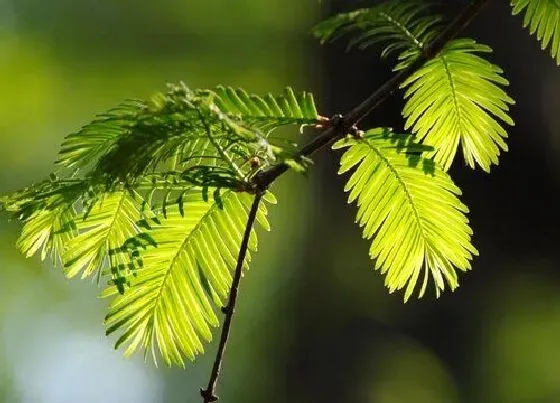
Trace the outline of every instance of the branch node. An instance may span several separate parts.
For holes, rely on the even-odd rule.
[[[221,312],[226,315],[232,315],[234,312],[234,310],[232,306],[231,305],[221,306]]]
[[[354,138],[358,139],[362,139],[364,134],[364,132],[358,128],[357,124],[355,123],[350,127],[349,134],[353,136]]]
[[[332,121],[328,118],[320,115],[318,115],[318,122],[314,127],[314,128],[319,129],[324,129],[330,126],[331,122]]]
[[[342,127],[344,122],[344,116],[341,114],[336,114],[332,116],[330,120],[330,127],[332,127],[336,129],[338,129]]]

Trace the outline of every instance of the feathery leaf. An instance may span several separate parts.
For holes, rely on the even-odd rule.
[[[56,164],[58,168],[82,168],[96,161],[98,157],[102,155],[121,137],[127,135],[141,118],[142,114],[147,110],[148,106],[144,101],[138,100],[130,100],[123,103],[117,107],[97,116],[93,121],[78,131],[67,136],[62,145]]]
[[[358,206],[357,221],[363,229],[363,238],[374,239],[370,249],[370,257],[375,260],[375,265],[386,277],[385,282],[391,293],[406,286],[405,301],[412,295],[421,272],[423,271],[423,282],[419,293],[420,297],[424,294],[430,273],[434,282],[437,295],[445,288],[445,281],[452,290],[458,286],[456,270],[467,271],[470,267],[470,258],[478,253],[471,243],[471,231],[465,214],[469,210],[457,197],[461,192],[447,174],[435,166],[432,161],[421,157],[425,147],[414,143],[411,136],[391,134],[387,129],[374,129],[367,132],[362,140],[348,137],[337,142],[333,149],[349,148],[341,158],[339,174],[342,174],[356,167],[344,189],[349,193],[349,202],[357,201]]]
[[[234,121],[223,114],[212,101],[212,96],[208,94],[199,94],[182,85],[170,85],[168,93],[157,95],[144,115],[134,125],[126,135],[119,137],[113,145],[99,158],[94,171],[95,175],[106,178],[109,182],[120,181],[133,182],[139,177],[156,170],[168,169],[169,163],[173,162],[172,170],[193,171],[204,178],[200,181],[212,186],[234,187],[239,182],[244,182],[249,171],[242,171],[237,161],[250,158],[260,146],[259,142],[263,136],[246,128],[241,122]]]
[[[254,94],[247,94],[246,90],[228,87],[218,86],[212,92],[216,94],[214,101],[222,111],[229,116],[243,121],[252,126],[260,128],[264,131],[269,132],[278,127],[286,125],[295,125],[302,126],[315,125],[320,123],[312,93],[303,91],[298,97],[290,87],[285,88],[283,95],[275,96],[269,93],[265,98]]]
[[[122,332],[115,346],[127,344],[126,356],[141,348],[150,351],[156,360],[156,348],[166,364],[184,365],[183,356],[193,360],[197,354],[203,352],[201,338],[207,341],[211,339],[210,326],[218,326],[218,320],[212,308],[212,303],[220,307],[228,294],[232,279],[231,272],[235,266],[253,195],[226,191],[220,196],[223,208],[213,199],[203,200],[200,189],[192,188],[183,194],[184,216],[177,205],[167,207],[167,218],[149,223],[147,234],[154,242],[151,247],[140,239],[128,243],[139,249],[142,265],[130,279],[131,289],[112,301],[106,320],[107,333]],[[257,221],[266,229],[270,229],[266,219],[267,209],[262,203],[258,209]],[[256,233],[252,230],[248,249],[254,252],[257,248]],[[116,295],[115,287],[109,287],[102,296]],[[274,202],[273,196],[268,193],[266,200]],[[245,265],[251,260],[248,253]]]
[[[74,221],[76,216],[75,204],[87,188],[84,182],[79,180],[72,180],[61,182],[54,176],[49,179],[30,186],[9,196],[1,197],[1,208],[23,222],[22,233],[15,244],[26,257],[30,257],[40,251],[41,260],[45,259],[47,255],[51,256],[53,263],[62,263],[62,254],[66,245],[78,232]]]
[[[74,221],[76,214],[73,204],[54,199],[60,197],[54,196],[50,202],[52,207],[34,211],[28,218],[24,219],[24,224],[20,236],[15,244],[21,252],[28,258],[40,251],[41,260],[44,260],[50,254],[53,264],[63,264],[62,253],[67,245],[77,234],[77,229]]]
[[[408,61],[413,60],[428,42],[434,39],[441,29],[441,17],[427,12],[428,7],[426,3],[416,0],[389,0],[370,8],[366,8],[343,14],[339,14],[320,23],[311,32],[324,43],[338,38],[349,33],[355,33],[347,47],[357,46],[360,50],[368,47],[379,43],[384,44],[383,57],[393,53],[405,55]]]
[[[524,27],[529,29],[530,34],[536,34],[538,40],[541,41],[541,47],[544,51],[549,46],[551,55],[555,60],[557,65],[560,65],[560,1],[556,0],[511,0],[512,14],[516,15],[525,10],[525,14],[523,22]]]
[[[446,170],[450,167],[460,143],[467,164],[473,168],[478,163],[485,171],[489,171],[492,164],[498,164],[498,158],[501,150],[507,151],[507,145],[504,140],[507,136],[506,130],[494,119],[497,118],[509,125],[514,124],[508,114],[509,106],[515,102],[498,85],[507,86],[508,82],[501,74],[501,69],[480,57],[475,53],[489,53],[491,49],[470,39],[459,39],[449,42],[436,57],[426,63],[402,84],[401,88],[407,88],[405,95],[407,101],[402,113],[406,120],[405,129],[409,129],[427,144],[434,146],[435,150],[432,154],[437,164]]]
[[[130,237],[134,237],[140,231],[136,223],[141,217],[138,207],[140,197],[127,189],[103,194],[94,200],[89,208],[83,211],[77,219],[76,224],[79,234],[68,242],[63,258],[65,265],[65,272],[68,277],[73,277],[82,271],[82,279],[96,273],[99,280],[103,267],[107,262],[112,267],[119,267],[114,262],[125,262],[128,269],[128,255],[124,256],[120,249]],[[113,273],[114,279],[121,278],[127,273]],[[124,292],[123,288],[119,286],[119,291]]]

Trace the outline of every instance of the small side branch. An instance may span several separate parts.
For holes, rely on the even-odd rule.
[[[217,382],[220,372],[224,354],[228,340],[232,321],[235,309],[242,272],[243,266],[247,252],[250,235],[255,221],[258,209],[262,196],[263,192],[258,192],[255,196],[249,214],[237,261],[237,263],[227,305],[222,308],[225,318],[223,325],[217,353],[212,369],[210,378],[206,389],[201,389],[201,394],[204,403],[210,403],[218,400],[218,397],[215,395]]]

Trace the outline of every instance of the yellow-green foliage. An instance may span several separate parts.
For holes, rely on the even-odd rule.
[[[369,251],[371,258],[375,260],[375,267],[386,275],[385,283],[391,292],[406,287],[405,300],[412,294],[419,278],[423,278],[419,296],[424,294],[430,276],[434,282],[437,295],[445,288],[445,282],[452,290],[458,286],[456,270],[464,271],[470,269],[470,260],[477,251],[471,244],[471,231],[465,213],[469,210],[457,197],[461,192],[447,174],[422,155],[426,147],[413,143],[411,136],[391,134],[387,129],[373,129],[365,133],[362,139],[348,137],[337,142],[333,149],[348,148],[341,159],[339,173],[343,174],[355,168],[345,187],[345,191],[350,192],[348,202],[356,201],[358,206],[357,221],[363,229],[363,237],[373,241]]]
[[[512,13],[515,15],[525,11],[523,26],[529,29],[531,34],[536,34],[538,40],[541,41],[541,46],[543,50],[549,48],[552,56],[558,65],[560,65],[560,2],[557,0],[512,0],[511,4],[513,8]]]

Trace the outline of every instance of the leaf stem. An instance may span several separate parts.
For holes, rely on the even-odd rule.
[[[241,244],[236,267],[229,295],[228,304],[221,309],[225,315],[225,319],[223,325],[219,344],[215,360],[212,369],[209,381],[208,386],[200,391],[204,403],[210,403],[219,399],[215,394],[218,377],[219,377],[224,354],[228,340],[238,294],[240,281],[241,279],[243,266],[248,248],[249,239],[256,217],[259,205],[264,192],[258,192],[255,196],[249,213],[243,238]]]

